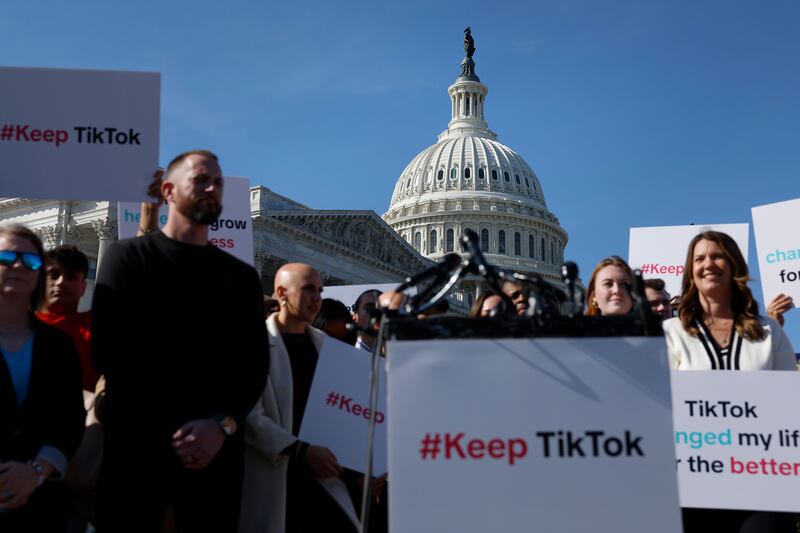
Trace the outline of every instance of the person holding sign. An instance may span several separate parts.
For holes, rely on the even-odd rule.
[[[664,330],[668,345],[671,366],[678,369],[709,370],[796,370],[796,359],[790,342],[780,326],[775,320],[759,315],[758,305],[747,285],[749,274],[747,264],[736,242],[724,232],[707,231],[696,236],[690,243],[682,283],[682,292],[677,317],[664,322]]]
[[[65,531],[69,500],[68,487],[63,483],[57,483],[66,473],[69,460],[79,446],[83,432],[85,414],[81,389],[81,368],[78,354],[70,338],[64,333],[36,319],[32,312],[45,292],[44,250],[38,237],[24,226],[0,227],[0,531]]]
[[[796,370],[796,361],[793,348],[781,327],[775,320],[759,315],[758,305],[747,285],[749,278],[748,266],[735,240],[725,233],[708,231],[696,236],[689,244],[682,283],[682,292],[677,316],[663,323],[671,367],[680,370]],[[794,531],[792,514],[685,508],[683,512],[684,533],[715,531],[722,533],[746,531]]]
[[[239,533],[355,532],[357,524],[356,512],[341,476],[343,470],[334,454],[327,448],[300,441],[298,437],[325,333],[310,326],[321,307],[322,282],[319,273],[307,264],[291,263],[282,266],[275,274],[275,293],[281,309],[267,319],[271,356],[270,369],[267,384],[260,399],[247,418],[247,446]]]
[[[596,316],[623,315],[629,313],[633,307],[633,302],[630,292],[633,281],[633,274],[628,264],[618,256],[612,256],[601,261],[594,269],[587,288],[587,303],[586,316]]]

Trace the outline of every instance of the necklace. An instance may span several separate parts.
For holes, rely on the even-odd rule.
[[[732,318],[728,319],[722,319],[706,318],[705,323],[710,331],[715,341],[723,348],[727,347],[729,342],[734,321]]]

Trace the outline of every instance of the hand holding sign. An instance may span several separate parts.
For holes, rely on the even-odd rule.
[[[137,231],[137,237],[159,229],[158,218],[159,209],[165,201],[161,191],[161,187],[163,183],[164,169],[160,168],[153,174],[153,180],[148,187],[147,194],[156,201],[150,202],[142,202],[141,207],[141,219]]]
[[[783,315],[794,306],[792,297],[786,295],[782,293],[780,293],[767,304],[767,315],[779,322],[782,327],[784,324],[784,319]]]
[[[322,446],[310,445],[307,450],[304,456],[304,460],[315,477],[322,479],[330,477],[336,477],[340,476],[342,472],[342,468],[334,454],[327,448]]]

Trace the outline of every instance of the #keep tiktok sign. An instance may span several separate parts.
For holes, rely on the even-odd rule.
[[[158,165],[160,98],[160,74],[154,73],[109,71],[0,67],[0,196],[47,199],[138,201],[146,200],[146,190]]]
[[[640,269],[644,278],[660,278],[664,280],[666,290],[672,296],[680,295],[681,286],[689,244],[696,235],[709,230],[727,233],[736,241],[746,261],[748,256],[748,246],[749,224],[742,224],[723,224],[647,227],[638,227],[630,228],[628,262],[633,269]]]
[[[668,365],[664,337],[619,338],[390,341],[387,346],[388,395],[387,399],[390,523],[392,533],[453,531],[466,532],[504,531],[593,532],[641,531],[671,533],[681,530]]]

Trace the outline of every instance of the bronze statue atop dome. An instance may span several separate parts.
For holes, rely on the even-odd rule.
[[[474,46],[474,40],[471,34],[471,27],[467,27],[464,31],[464,43],[465,57],[472,58],[475,51],[476,50]]]
[[[475,64],[472,57],[476,49],[474,45],[474,40],[471,33],[471,27],[467,27],[464,31],[464,46],[465,56],[461,63],[461,74],[458,79],[459,80],[481,81],[480,80],[475,73]]]

